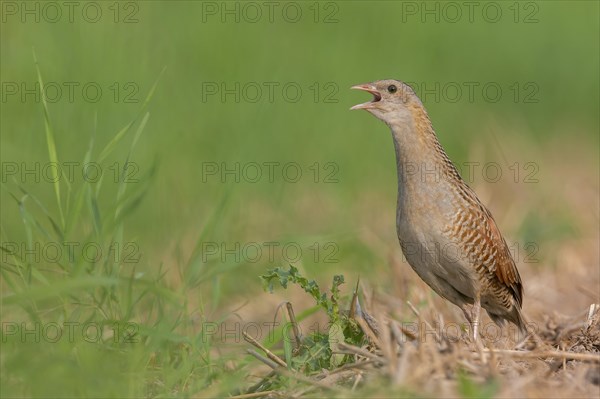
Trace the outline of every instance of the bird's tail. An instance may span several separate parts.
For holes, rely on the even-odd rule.
[[[514,306],[511,312],[502,316],[494,314],[488,313],[490,317],[497,325],[502,326],[508,321],[513,324],[518,328],[518,333],[515,340],[518,342],[525,340],[529,336],[533,337],[537,337],[537,329],[534,323],[530,323],[521,310],[518,306]]]
[[[538,334],[539,330],[539,326],[524,315],[521,309],[518,309],[519,325],[518,324],[520,333],[519,338],[520,344],[527,343],[536,347],[542,347],[545,345],[543,341]]]

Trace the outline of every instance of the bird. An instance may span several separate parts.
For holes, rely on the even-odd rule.
[[[472,339],[478,341],[481,308],[485,309],[492,321],[501,327],[508,321],[517,326],[521,335],[527,333],[526,322],[522,312],[524,290],[520,275],[507,245],[492,215],[462,178],[440,143],[424,105],[409,85],[398,80],[388,79],[352,86],[352,89],[365,91],[373,95],[372,101],[352,106],[350,110],[365,110],[384,122],[391,130],[395,150],[398,179],[398,191],[396,211],[396,227],[398,239],[404,256],[411,267],[422,280],[439,295],[460,308],[471,326]]]

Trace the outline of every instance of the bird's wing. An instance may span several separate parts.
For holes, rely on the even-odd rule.
[[[510,252],[507,244],[500,232],[495,221],[488,209],[482,206],[485,213],[486,227],[488,240],[487,244],[495,247],[497,254],[495,265],[495,270],[492,270],[495,274],[499,281],[511,289],[513,296],[521,308],[523,295],[522,281],[515,263]]]
[[[522,306],[523,291],[521,279],[509,249],[497,226],[490,212],[479,200],[475,193],[463,182],[460,186],[462,198],[461,204],[454,216],[453,221],[447,228],[444,233],[449,235],[460,248],[478,272],[488,274],[489,278],[495,278],[498,283],[506,287],[520,307]]]

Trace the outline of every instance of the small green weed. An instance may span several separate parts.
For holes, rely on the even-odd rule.
[[[324,369],[332,369],[342,365],[352,360],[350,356],[335,352],[337,343],[343,342],[357,346],[362,346],[366,341],[366,337],[349,312],[340,311],[341,292],[339,287],[345,282],[344,275],[334,275],[329,295],[321,290],[316,280],[310,280],[300,274],[299,270],[291,264],[288,270],[280,267],[269,270],[259,277],[263,280],[263,288],[272,293],[276,282],[285,289],[289,283],[298,285],[316,301],[316,305],[326,312],[328,319],[328,327],[326,332],[315,331],[305,337],[301,337],[296,350],[292,354],[291,358],[286,355],[289,368],[309,374]],[[283,341],[289,341],[289,337],[282,336]],[[296,323],[295,319],[289,322]]]

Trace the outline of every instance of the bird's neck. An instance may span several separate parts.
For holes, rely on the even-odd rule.
[[[394,142],[398,175],[399,192],[400,196],[403,191],[409,191],[422,189],[433,184],[438,184],[461,178],[442,147],[435,133],[430,120],[423,106],[415,106],[404,120],[394,123],[390,125]]]

